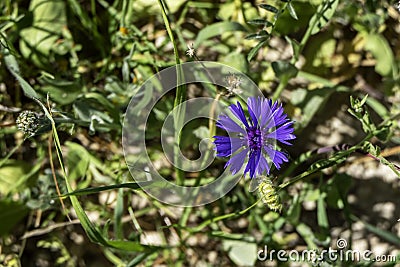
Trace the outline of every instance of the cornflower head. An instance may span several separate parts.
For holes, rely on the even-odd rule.
[[[277,146],[277,141],[283,144],[290,145],[289,141],[295,139],[293,123],[284,112],[282,106],[277,103],[263,97],[249,97],[247,100],[249,119],[247,118],[243,109],[240,103],[230,105],[229,110],[234,115],[235,120],[225,114],[220,115],[216,124],[220,128],[228,132],[230,136],[214,136],[215,149],[218,157],[230,157],[224,168],[230,167],[230,171],[234,174],[241,170],[247,158],[247,163],[244,171],[244,175],[249,172],[251,178],[261,175],[265,173],[269,175],[272,163],[278,169],[280,169],[282,162],[288,162],[288,155],[281,151]]]

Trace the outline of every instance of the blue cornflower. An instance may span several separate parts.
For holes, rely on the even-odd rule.
[[[232,156],[225,165],[225,169],[229,164],[232,174],[237,173],[243,166],[247,157],[249,158],[243,174],[250,172],[250,177],[253,178],[257,175],[261,175],[264,171],[269,174],[272,162],[278,170],[283,162],[288,162],[288,156],[277,149],[277,141],[287,145],[292,145],[288,141],[296,138],[294,134],[293,121],[287,118],[281,105],[268,99],[261,97],[249,97],[247,103],[250,119],[248,120],[240,103],[230,105],[229,109],[236,118],[240,121],[242,125],[240,125],[231,118],[224,114],[220,115],[216,124],[220,128],[226,130],[230,136],[214,136],[217,156],[224,157]]]

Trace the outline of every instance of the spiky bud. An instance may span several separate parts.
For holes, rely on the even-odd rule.
[[[260,194],[264,203],[272,210],[275,211],[280,212],[282,208],[282,205],[280,201],[280,198],[277,192],[275,187],[272,182],[271,179],[267,178],[261,182],[258,188]]]
[[[39,128],[39,117],[35,112],[27,110],[25,110],[20,113],[16,120],[16,124],[18,129],[28,136],[33,136],[38,128]]]

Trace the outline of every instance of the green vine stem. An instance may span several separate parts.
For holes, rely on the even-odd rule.
[[[301,53],[310,37],[311,37],[313,29],[314,29],[318,22],[318,19],[315,19],[314,23],[310,25],[308,25],[307,29],[301,40],[298,48],[298,52],[294,53],[293,57],[290,62],[290,63],[294,65],[297,63],[299,56]],[[280,96],[283,91],[286,87],[290,80],[291,79],[283,79],[279,84],[272,97],[273,101],[276,101]],[[318,17],[319,19],[322,15],[322,11],[314,15]],[[324,5],[330,1],[331,0],[326,0],[320,5]]]
[[[172,43],[174,52],[176,65],[177,69],[177,81],[179,85],[184,78],[183,72],[180,66],[180,61],[178,49],[167,15],[167,11],[166,5],[163,0],[158,0],[162,13],[162,15],[167,32]],[[178,129],[181,124],[182,126],[184,119],[185,109],[182,104],[186,99],[186,86],[184,85],[177,86],[175,99],[174,102],[174,123],[175,129]],[[175,165],[179,165],[179,159],[178,154],[181,137],[181,132],[175,131],[175,137],[176,143],[174,147],[174,157]],[[177,167],[175,167],[177,183],[182,186],[184,179],[184,172]]]

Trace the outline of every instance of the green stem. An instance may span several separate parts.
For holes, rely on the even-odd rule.
[[[218,102],[222,95],[222,93],[217,93],[215,100],[212,105],[209,114],[209,136],[211,139],[215,135],[216,131],[215,121],[213,120],[214,114],[216,107],[217,102]],[[180,225],[185,226],[186,226],[187,221],[192,210],[192,207],[186,207],[184,211],[180,220]],[[195,54],[195,59],[199,62],[200,62],[206,71],[206,72],[213,84],[216,84],[211,74],[203,63],[198,59],[196,55]],[[205,171],[201,171],[195,182],[194,186],[196,187],[200,185],[202,177]],[[205,152],[204,160],[207,160],[210,154],[213,151],[211,147]],[[216,85],[216,91],[218,91],[218,87]]]
[[[178,159],[179,146],[181,138],[181,132],[176,130],[180,128],[181,125],[183,125],[185,110],[181,104],[185,101],[186,97],[186,86],[182,85],[177,86],[175,99],[174,102],[174,118],[175,134],[175,138],[176,142],[174,148],[174,159],[175,165],[179,165],[179,157]],[[182,70],[180,66],[180,60],[179,56],[178,49],[174,36],[169,22],[166,10],[166,6],[163,0],[158,0],[162,13],[162,15],[167,32],[172,43],[175,57],[175,61],[177,66],[177,79],[178,85],[184,79]],[[184,172],[177,167],[175,167],[177,183],[182,186],[184,177]]]
[[[282,92],[287,85],[289,81],[289,79],[284,79],[286,80],[282,80],[279,84],[272,97],[272,100],[275,101],[279,98]]]
[[[213,218],[210,219],[204,222],[196,227],[192,228],[188,228],[187,230],[192,233],[195,233],[200,231],[207,226],[213,223],[223,220],[231,218],[235,218],[240,216],[246,213],[256,206],[262,199],[263,198],[259,198],[257,201],[247,208],[238,212],[230,213],[231,214],[226,214]]]
[[[312,31],[318,22],[317,18],[312,25],[308,25],[308,27],[304,35],[303,36],[301,41],[299,45],[299,49],[297,53],[295,53],[290,63],[294,65],[297,63],[299,56],[304,48],[307,42],[311,36]],[[279,84],[274,94],[273,95],[272,100],[275,101],[279,98],[282,92],[287,85],[289,83],[290,79],[283,79]],[[326,0],[325,2],[320,5],[325,4]]]
[[[24,142],[21,142],[19,143],[15,146],[13,148],[0,162],[0,167],[2,167],[7,161],[10,157],[12,155],[20,148],[23,143]]]
[[[308,27],[305,34],[304,34],[300,43],[298,53],[294,55],[294,56],[291,61],[292,64],[295,64],[298,60],[298,58],[305,46],[308,40],[311,36],[313,34],[311,34],[313,30],[319,21],[319,18],[323,15],[320,13],[315,15],[317,16],[317,18],[312,25],[308,25]],[[320,5],[325,5],[326,2],[330,0],[326,0]]]
[[[335,163],[339,163],[345,160],[349,155],[357,150],[362,148],[363,144],[374,136],[374,133],[369,133],[365,138],[356,145],[352,147],[347,150],[338,152],[331,157],[327,163],[327,164],[315,167],[315,169],[313,169],[306,171],[299,175],[284,183],[279,186],[279,190],[281,190],[286,187],[299,181],[313,174],[326,168],[330,167]]]

